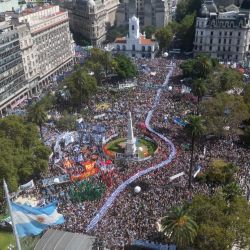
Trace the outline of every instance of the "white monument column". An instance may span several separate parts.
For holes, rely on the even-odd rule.
[[[125,155],[128,156],[134,156],[134,155],[136,151],[136,140],[133,133],[133,128],[131,112],[129,110],[128,117],[128,131],[127,135],[126,148]]]

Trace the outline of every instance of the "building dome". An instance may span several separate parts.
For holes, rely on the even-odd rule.
[[[207,6],[204,4],[202,4],[200,12],[200,15],[203,17],[208,17],[209,16],[209,12]]]
[[[91,7],[95,7],[96,5],[95,1],[93,0],[88,0],[88,6]]]

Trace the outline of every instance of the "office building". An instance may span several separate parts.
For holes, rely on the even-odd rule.
[[[18,29],[20,32],[20,36],[22,40],[23,56],[24,67],[26,76],[29,80],[36,77],[37,73],[39,76],[39,84],[38,89],[49,84],[53,81],[53,77],[61,72],[73,64],[73,40],[69,28],[69,20],[67,11],[61,11],[58,6],[48,5],[44,5],[46,6],[29,9],[27,9],[18,15],[18,23],[22,26]]]
[[[13,108],[19,103],[20,99],[27,98],[28,86],[25,77],[23,65],[19,40],[19,36],[17,31],[12,24],[8,21],[2,20],[0,23],[0,115],[6,112],[6,108]]]
[[[62,2],[57,0],[53,2],[56,2],[61,7],[69,12],[69,16],[70,26],[73,32],[81,34],[84,37],[91,42],[92,45],[97,47],[102,46],[102,44],[106,39],[107,29],[115,24],[117,8],[119,4],[119,0],[95,0],[97,1],[91,0],[80,0],[64,1]]]
[[[241,62],[249,65],[250,53],[249,55],[250,47],[250,24],[249,20],[250,8],[249,0],[245,0],[240,7],[233,4],[224,7],[223,10],[219,10],[213,0],[205,0],[202,6],[196,21],[196,27],[194,45],[194,54],[204,53],[214,58],[217,58],[222,61],[226,61]]]

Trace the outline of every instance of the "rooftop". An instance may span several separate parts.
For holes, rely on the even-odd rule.
[[[85,250],[89,250],[93,249],[94,244],[95,246],[96,237],[86,235],[82,234],[68,232],[51,229],[49,229],[42,237],[39,241],[35,247],[35,250],[80,250],[78,249]]]
[[[27,8],[23,10],[20,14],[20,16],[24,16],[34,13],[44,10],[49,9],[55,7],[54,5],[44,5],[42,6],[38,6],[31,8]]]
[[[145,38],[144,35],[141,35],[139,39],[140,39],[140,44],[143,45],[152,45],[154,44],[154,40]],[[127,42],[126,37],[119,37],[115,39],[115,43],[127,44],[125,43]]]
[[[154,41],[150,39],[146,39],[144,36],[140,36],[140,44],[145,45],[153,45],[154,43]]]

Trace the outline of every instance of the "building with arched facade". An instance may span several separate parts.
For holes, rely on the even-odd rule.
[[[131,57],[144,58],[154,58],[156,52],[157,52],[158,48],[158,44],[155,40],[146,38],[145,33],[143,34],[140,33],[140,29],[139,20],[140,19],[135,16],[133,16],[133,17],[129,19],[129,32],[127,36],[125,37],[120,37],[116,38],[116,39],[113,46],[113,51],[116,52],[120,53],[124,53]]]

